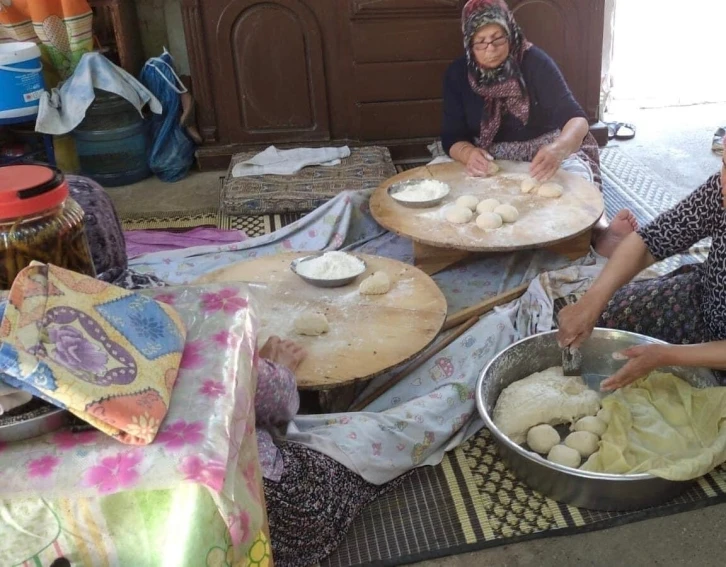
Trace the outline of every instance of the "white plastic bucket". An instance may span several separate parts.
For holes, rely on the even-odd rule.
[[[41,53],[37,45],[31,42],[13,42],[9,43],[0,43],[0,120],[33,116],[37,114],[39,105],[39,100],[45,88],[42,72]]]

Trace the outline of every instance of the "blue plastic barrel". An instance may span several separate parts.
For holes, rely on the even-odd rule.
[[[36,44],[29,42],[11,42],[9,43],[0,43],[0,120],[7,119],[15,119],[27,116],[33,116],[37,114],[39,105],[39,100],[45,89],[45,85],[42,73],[42,67],[40,50]]]

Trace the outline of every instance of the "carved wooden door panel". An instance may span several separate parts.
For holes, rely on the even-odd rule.
[[[227,2],[203,2],[206,42],[211,72],[208,77],[212,82],[219,141],[223,143],[258,143],[329,139],[329,119],[321,31],[314,13],[300,0],[232,0]]]
[[[527,38],[547,52],[558,64],[574,95],[592,121],[596,121],[598,117],[604,18],[604,0],[509,0],[508,2]]]

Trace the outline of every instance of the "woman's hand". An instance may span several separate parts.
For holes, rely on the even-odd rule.
[[[493,157],[486,151],[480,148],[471,146],[464,151],[468,152],[465,155],[465,164],[467,172],[470,176],[481,177],[485,177],[489,175],[493,164]]]
[[[558,316],[558,331],[557,338],[559,346],[562,348],[569,346],[578,347],[590,336],[603,310],[585,297],[584,297],[576,303],[562,308]]]
[[[531,164],[530,171],[530,176],[540,182],[545,182],[555,175],[565,158],[569,155],[567,151],[560,146],[556,141],[540,148]]]
[[[668,345],[642,345],[623,350],[619,354],[630,360],[615,374],[601,383],[601,391],[612,391],[626,386],[647,375],[654,370],[667,364],[666,363]]]

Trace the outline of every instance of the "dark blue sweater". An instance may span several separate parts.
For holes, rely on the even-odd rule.
[[[533,46],[525,54],[521,65],[521,69],[530,100],[529,121],[525,125],[514,116],[508,113],[503,116],[500,128],[494,140],[496,142],[509,142],[530,140],[553,130],[562,128],[571,119],[577,117],[588,117],[574,98],[555,62],[540,48]],[[451,64],[445,74],[443,93],[442,145],[447,154],[454,143],[461,141],[474,142],[474,138],[479,136],[484,108],[484,102],[481,96],[474,92],[469,84],[467,66],[465,57],[461,57]]]

